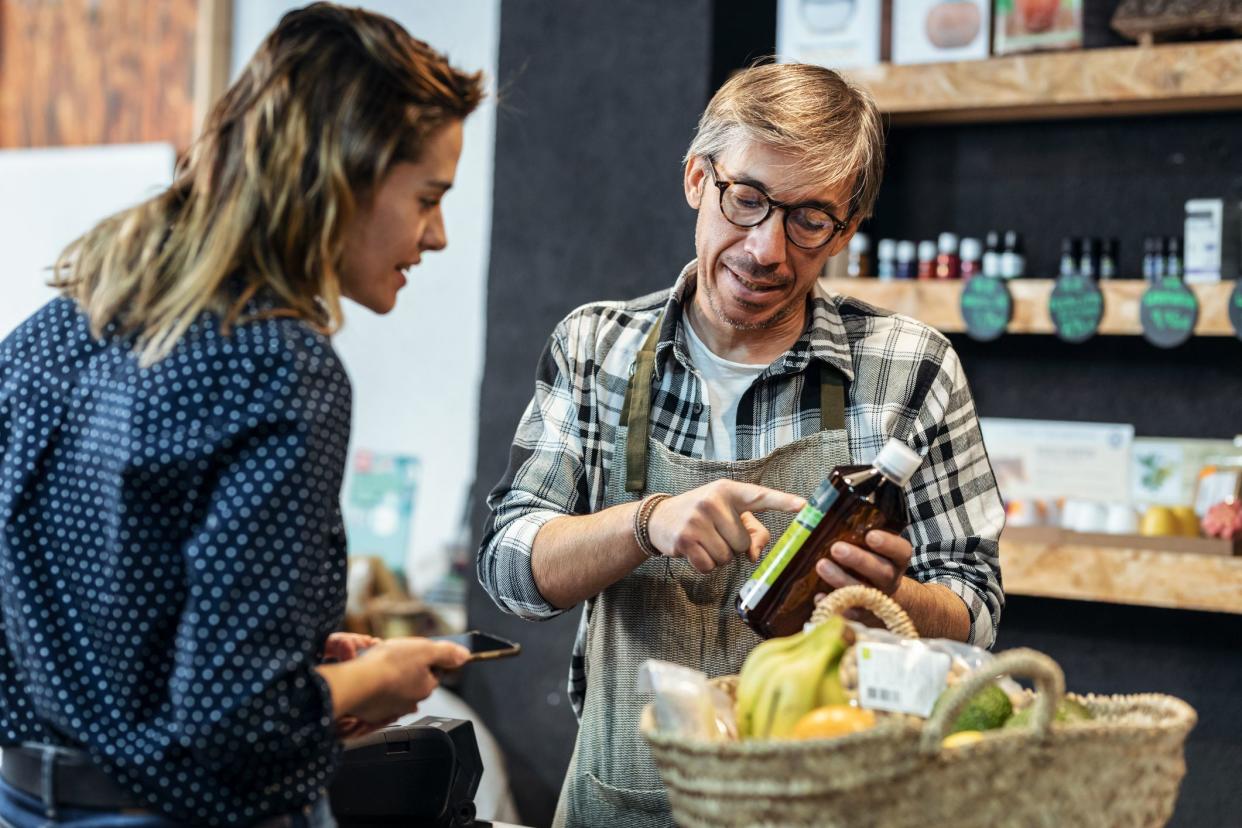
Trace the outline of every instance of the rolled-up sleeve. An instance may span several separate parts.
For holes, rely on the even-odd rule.
[[[1004,525],[1004,510],[983,441],[974,404],[960,361],[952,348],[947,350],[939,375],[927,394],[911,443],[927,457],[910,482],[911,525],[908,533],[914,547],[910,575],[921,582],[942,584],[962,599],[970,614],[970,644],[988,648],[994,643],[1004,602],[999,555],[999,538]]]
[[[549,340],[538,362],[534,396],[522,416],[511,447],[509,463],[504,476],[487,498],[490,512],[478,556],[477,573],[481,585],[502,610],[533,621],[551,618],[565,612],[548,603],[538,591],[530,562],[536,536],[545,524],[558,517],[588,513],[590,500],[585,490],[584,445],[584,418],[594,417],[592,407],[583,403],[581,390],[575,388],[575,373],[566,355],[563,322]]]

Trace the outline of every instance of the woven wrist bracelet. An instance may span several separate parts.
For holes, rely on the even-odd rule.
[[[640,501],[638,509],[635,514],[634,525],[634,537],[640,549],[650,557],[659,557],[662,553],[652,545],[649,533],[649,526],[651,515],[657,505],[664,500],[668,499],[671,495],[663,493],[655,493],[647,496]]]

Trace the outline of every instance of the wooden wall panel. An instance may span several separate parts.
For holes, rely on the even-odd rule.
[[[193,127],[193,82],[198,0],[0,0],[0,147],[22,147],[168,141],[181,150],[189,146]]]

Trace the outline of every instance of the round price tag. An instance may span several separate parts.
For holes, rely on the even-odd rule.
[[[1242,278],[1235,282],[1235,288],[1230,297],[1229,304],[1229,317],[1239,338],[1242,338]]]
[[[1012,318],[1013,302],[1007,283],[1002,279],[993,277],[977,276],[966,281],[960,300],[960,311],[969,335],[978,341],[993,341],[1003,334]]]
[[[1178,278],[1164,278],[1157,284],[1153,284],[1143,295],[1140,306],[1140,319],[1145,340],[1162,348],[1172,348],[1182,344],[1193,335],[1199,309],[1196,295]]]
[[[1067,342],[1076,343],[1084,342],[1095,335],[1103,315],[1104,297],[1093,279],[1075,275],[1059,277],[1049,300],[1049,309],[1058,337]]]

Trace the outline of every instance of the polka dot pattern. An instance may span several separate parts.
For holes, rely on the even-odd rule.
[[[201,316],[165,360],[141,369],[129,344],[114,337],[93,340],[83,315],[69,299],[50,302],[0,344],[0,646],[0,745],[31,741],[76,744],[151,809],[198,824],[242,824],[300,808],[324,790],[339,757],[327,687],[313,670],[324,639],[342,619],[345,593],[345,539],[338,501],[350,425],[350,386],[328,339],[290,318],[246,322],[225,336],[212,314]]]

